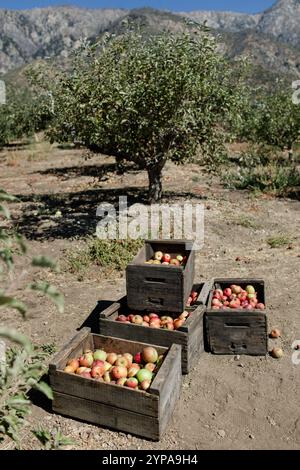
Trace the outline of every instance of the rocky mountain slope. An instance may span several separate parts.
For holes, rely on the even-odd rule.
[[[124,19],[144,26],[149,33],[156,32],[160,30],[180,31],[186,27],[184,17],[203,23],[204,21],[218,34],[220,33],[224,51],[232,58],[245,55],[249,56],[257,66],[278,75],[283,73],[298,77],[300,73],[300,0],[278,0],[273,7],[259,14],[252,15],[224,12],[205,12],[201,11],[177,14],[145,8],[137,10],[99,9],[92,10],[73,7],[58,7],[20,11],[6,10],[0,9],[0,73],[4,73],[38,58],[53,57],[66,57],[70,49],[78,46],[82,38],[94,39],[105,31],[121,32],[124,28]]]

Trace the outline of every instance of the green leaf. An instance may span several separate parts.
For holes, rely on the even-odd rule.
[[[35,383],[34,388],[44,394],[49,400],[53,400],[53,392],[50,386],[46,383],[42,381]]]
[[[64,298],[62,294],[53,286],[46,282],[40,282],[38,283],[31,283],[29,287],[33,290],[41,292],[48,296],[54,302],[58,309],[59,313],[63,314],[64,310]]]
[[[7,193],[7,192],[0,188],[0,201],[10,201],[8,202],[19,201],[17,200],[19,199],[14,196]]]
[[[7,307],[15,309],[19,311],[23,317],[25,316],[27,309],[24,303],[12,297],[8,296],[6,296],[0,293],[0,307]]]
[[[11,215],[10,217],[10,212],[6,205],[0,205],[0,215],[1,213],[3,214],[5,218],[10,219]]]
[[[36,266],[44,268],[50,268],[55,269],[56,267],[56,263],[50,258],[43,255],[35,257],[32,260],[32,266]]]
[[[27,337],[16,330],[16,329],[8,327],[0,327],[0,337],[3,337],[8,339],[19,344],[29,353],[31,353],[33,349],[33,347],[30,341]]]

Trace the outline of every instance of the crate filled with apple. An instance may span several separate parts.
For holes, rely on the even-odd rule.
[[[139,341],[169,347],[174,343],[182,346],[182,373],[186,375],[204,350],[203,317],[204,319],[205,306],[204,304],[207,298],[210,287],[210,283],[194,284],[192,291],[194,293],[193,299],[182,313],[176,314],[169,312],[155,312],[146,310],[142,311],[132,311],[127,303],[127,297],[125,296],[118,300],[107,308],[99,312],[99,327],[102,334],[128,339],[134,338]]]
[[[206,341],[211,352],[217,354],[232,354],[267,355],[267,317],[265,293],[265,284],[263,280],[259,279],[213,279],[212,286],[207,301],[207,309],[205,315],[205,329]]]
[[[128,305],[134,310],[140,310],[151,309],[154,311],[166,311],[177,313],[183,313],[190,294],[194,280],[194,267],[195,253],[193,249],[193,242],[186,240],[146,240],[144,245],[131,263],[129,263],[126,269],[126,277],[127,297]]]
[[[148,439],[159,440],[164,432],[167,426],[180,395],[181,381],[181,346],[174,344],[167,348],[162,346],[126,340],[111,336],[91,334],[90,328],[83,328],[57,353],[49,366],[49,378],[53,393],[53,411],[57,413],[121,431],[134,434]]]

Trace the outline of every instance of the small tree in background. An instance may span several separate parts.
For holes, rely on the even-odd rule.
[[[237,79],[234,70],[218,52],[215,41],[206,30],[198,30],[176,35],[165,33],[145,38],[138,32],[131,32],[116,38],[107,36],[102,43],[82,49],[73,62],[71,71],[52,72],[49,79],[49,70],[44,77],[35,70],[35,78],[46,90],[51,90],[55,105],[54,120],[49,132],[52,141],[70,141],[81,144],[95,151],[112,155],[118,158],[135,162],[139,168],[147,171],[149,180],[149,201],[158,201],[162,194],[162,172],[167,160],[182,164],[193,160],[198,152],[204,158],[216,163],[223,151],[224,124],[234,118],[238,99]]]

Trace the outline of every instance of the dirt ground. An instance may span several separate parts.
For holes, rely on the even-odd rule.
[[[24,449],[36,449],[40,446],[30,431],[40,425],[51,430],[57,427],[76,443],[68,448],[80,449],[300,449],[300,366],[293,365],[291,346],[294,340],[300,340],[299,294],[300,262],[300,202],[225,190],[216,177],[212,178],[195,165],[179,167],[168,164],[164,172],[165,202],[183,201],[202,202],[205,207],[205,246],[196,256],[196,282],[215,277],[256,277],[265,279],[267,287],[269,328],[277,326],[282,330],[282,339],[270,342],[269,346],[280,343],[286,354],[280,361],[270,357],[218,356],[204,353],[191,373],[183,378],[182,392],[169,427],[161,441],[156,443],[52,414],[48,404],[36,398],[32,413],[22,433],[22,444]],[[114,158],[100,156],[85,160],[81,150],[59,149],[43,142],[20,148],[13,147],[0,151],[0,187],[20,197],[21,202],[13,205],[14,224],[29,239],[30,253],[17,268],[18,277],[17,284],[11,287],[18,289],[42,275],[27,267],[30,254],[49,254],[64,266],[66,249],[79,247],[85,235],[95,233],[96,209],[101,202],[116,202],[119,195],[127,195],[130,202],[141,200],[146,194],[147,178],[145,173],[132,170],[122,176],[115,174]],[[85,321],[100,300],[113,300],[125,292],[125,278],[121,275],[103,276],[98,268],[91,269],[83,280],[64,269],[55,274],[43,273],[43,279],[47,278],[63,292],[66,304],[65,313],[60,315],[50,301],[27,292],[21,295],[30,307],[30,316],[24,322],[18,313],[1,311],[1,323],[19,328],[38,344],[54,343],[58,349]],[[272,249],[265,240],[283,233],[291,238],[289,244]],[[11,444],[5,442],[1,449],[11,448]],[[57,209],[61,211],[62,217],[56,218]]]

